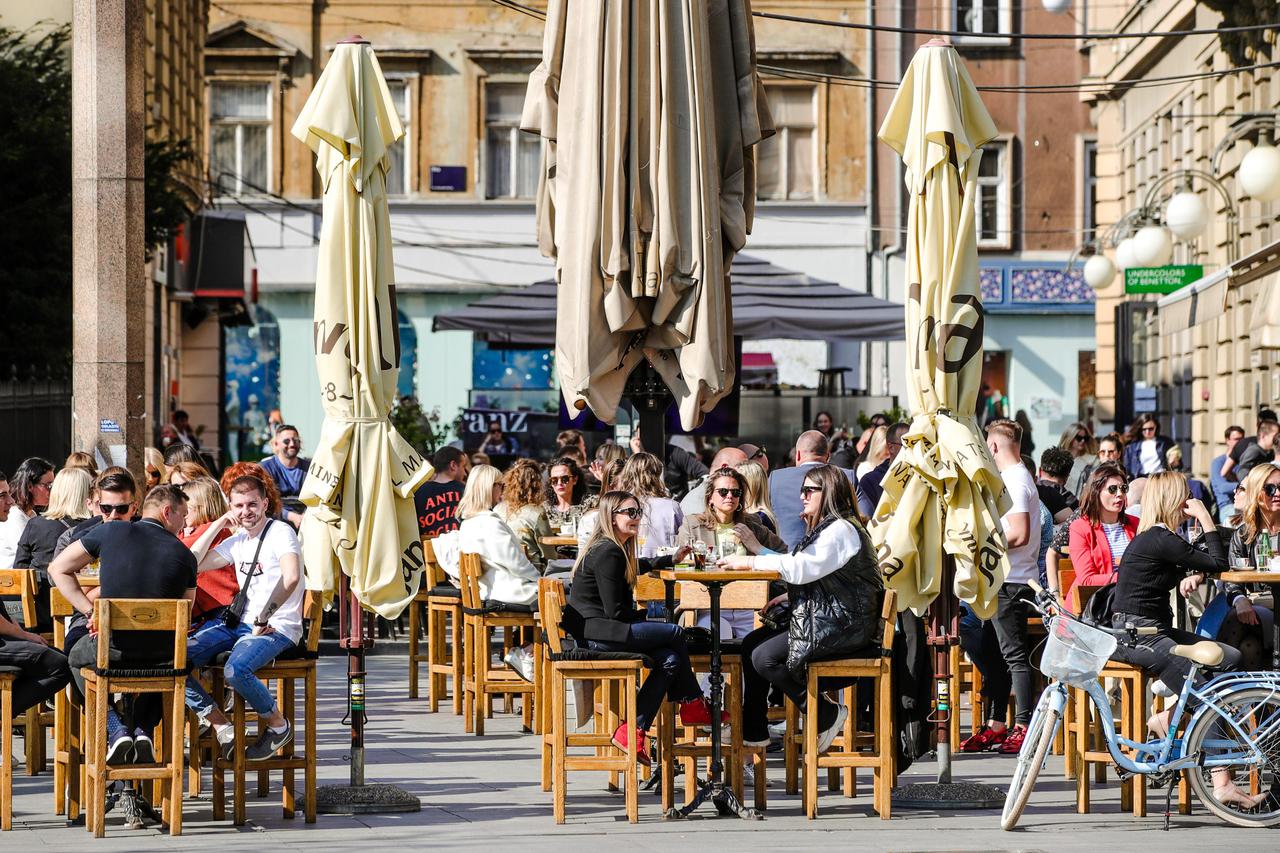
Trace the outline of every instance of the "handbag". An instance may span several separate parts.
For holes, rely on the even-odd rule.
[[[223,625],[230,630],[236,630],[242,622],[243,613],[247,603],[248,590],[253,578],[257,572],[258,559],[266,536],[274,520],[269,518],[258,538],[258,542],[244,583],[237,592],[230,605],[219,615]]]
[[[1081,614],[1081,621],[1089,625],[1109,630],[1112,625],[1112,615],[1114,611],[1114,599],[1116,586],[1114,582],[1097,589],[1085,605]]]

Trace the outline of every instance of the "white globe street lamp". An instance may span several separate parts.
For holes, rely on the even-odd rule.
[[[1121,270],[1139,266],[1135,255],[1134,238],[1125,238],[1117,244],[1115,252],[1115,266]]]
[[[1041,0],[1043,8],[1048,12],[1055,14],[1059,14],[1068,10],[1072,4],[1071,0]]]
[[[1116,266],[1106,255],[1099,253],[1089,258],[1085,263],[1083,269],[1083,276],[1087,284],[1095,291],[1105,290],[1115,278]]]
[[[1205,232],[1210,220],[1210,211],[1200,195],[1189,190],[1182,190],[1171,197],[1166,207],[1164,219],[1166,225],[1173,234],[1184,240],[1191,240],[1199,237]]]
[[[1172,236],[1166,228],[1158,225],[1147,225],[1140,229],[1134,238],[1133,250],[1134,258],[1138,266],[1149,267],[1157,267],[1166,265],[1172,257]]]
[[[1280,199],[1280,150],[1269,144],[1261,144],[1248,152],[1241,161],[1238,175],[1241,186],[1249,196],[1258,201],[1268,202]]]

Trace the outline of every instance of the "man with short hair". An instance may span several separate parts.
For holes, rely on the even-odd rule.
[[[91,497],[93,515],[59,535],[53,554],[55,558],[71,543],[77,541],[100,524],[110,521],[132,521],[137,508],[135,498],[137,492],[136,481],[124,467],[114,466],[103,471],[95,482]]]
[[[709,469],[709,473],[699,480],[689,486],[689,491],[680,502],[681,509],[685,518],[695,514],[706,512],[706,504],[705,487],[707,478],[713,475],[717,471],[725,467],[733,468],[746,461],[746,454],[737,447],[728,446],[720,449],[715,456]]]
[[[1247,447],[1240,457],[1239,461],[1233,470],[1237,477],[1242,481],[1247,477],[1250,470],[1260,464],[1275,462],[1277,436],[1280,432],[1280,423],[1273,421],[1259,423],[1255,441]]]
[[[190,446],[197,450],[200,450],[200,443],[190,422],[189,415],[185,410],[174,410],[171,422],[176,434],[177,440]]]
[[[296,528],[301,522],[301,517],[306,508],[299,498],[301,487],[309,469],[310,460],[300,455],[302,444],[299,430],[293,425],[282,425],[272,438],[273,455],[261,460],[261,466],[273,479],[279,491],[283,507],[289,515],[288,519]]]
[[[1276,412],[1268,408],[1259,410],[1255,435],[1242,438],[1232,447],[1220,470],[1221,477],[1229,477],[1234,473],[1237,482],[1244,482],[1245,472],[1236,470],[1240,464],[1246,451],[1257,443],[1263,424],[1277,422]]]
[[[424,537],[433,537],[459,528],[460,523],[455,514],[471,467],[469,457],[460,449],[445,445],[433,455],[432,464],[436,472],[434,477],[421,485],[415,493],[414,497],[420,535]]]
[[[1219,510],[1219,521],[1225,524],[1234,513],[1234,493],[1239,479],[1234,471],[1223,477],[1222,470],[1235,447],[1244,437],[1244,428],[1237,425],[1231,425],[1224,432],[1224,452],[1213,459],[1210,464],[1210,487]]]
[[[54,558],[48,570],[51,579],[72,607],[89,621],[90,632],[82,637],[70,651],[68,659],[77,689],[83,694],[82,668],[97,664],[97,638],[92,626],[93,604],[75,576],[96,558],[100,563],[98,595],[110,599],[195,599],[196,559],[177,537],[186,525],[187,498],[178,486],[161,485],[149,492],[142,504],[142,518],[136,523],[100,523]],[[155,753],[150,733],[162,719],[162,706],[157,693],[134,697],[131,713],[122,718],[113,708],[107,714],[107,764],[154,763]],[[172,645],[155,632],[113,631],[110,659],[124,666],[154,666],[171,660]]]
[[[987,726],[993,731],[992,747],[1003,753],[1016,754],[1020,750],[1031,715],[1034,687],[1030,662],[1030,641],[1028,633],[1028,619],[1034,612],[1030,605],[1033,595],[1029,582],[1037,579],[1041,536],[1040,498],[1031,474],[1023,464],[1020,453],[1022,429],[1014,420],[997,418],[986,426],[987,443],[1011,500],[1011,507],[1001,520],[1008,548],[1009,571],[998,594],[994,625],[1002,654],[1009,668],[1015,697],[1014,728],[1004,733],[1004,709],[998,701]]]
[[[208,622],[193,634],[187,647],[192,668],[206,667],[222,652],[231,651],[224,665],[225,681],[251,706],[267,727],[246,750],[248,760],[263,760],[293,740],[293,728],[255,672],[295,645],[302,638],[304,585],[301,581],[301,554],[297,536],[288,524],[275,524],[267,515],[267,495],[261,480],[243,476],[230,483],[228,512],[213,522],[191,547],[202,572],[233,565],[240,589],[223,619]],[[235,740],[234,727],[194,675],[187,681],[186,704],[213,728],[223,756],[230,760]],[[217,545],[212,545],[222,530],[231,524],[240,529]]]
[[[778,536],[791,548],[805,536],[807,526],[800,516],[802,509],[802,500],[800,492],[808,470],[817,466],[829,464],[830,454],[830,445],[826,436],[818,430],[810,430],[801,434],[796,440],[794,466],[774,470],[769,477],[770,496],[778,524]],[[846,469],[842,469],[852,484],[856,484],[853,474]]]
[[[902,448],[902,438],[911,427],[906,423],[898,422],[888,428],[886,436],[886,444],[888,452],[887,458],[857,481],[857,488],[859,511],[867,518],[871,518],[874,514],[883,492],[882,482]]]
[[[1051,446],[1042,453],[1038,479],[1036,485],[1040,499],[1048,509],[1054,523],[1060,524],[1066,521],[1079,506],[1079,501],[1076,495],[1066,488],[1065,484],[1073,465],[1073,458],[1070,452],[1060,447]]]

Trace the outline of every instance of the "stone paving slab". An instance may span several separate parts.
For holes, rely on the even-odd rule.
[[[805,820],[798,799],[783,793],[781,755],[770,755],[769,817],[760,823],[710,817],[712,808],[685,822],[663,821],[656,796],[641,792],[639,826],[626,823],[621,795],[603,790],[603,774],[569,774],[568,824],[557,827],[552,820],[550,795],[540,791],[539,741],[519,731],[519,717],[495,714],[483,739],[463,733],[461,719],[447,710],[428,715],[424,699],[407,700],[407,664],[402,656],[369,658],[368,779],[401,785],[423,801],[422,812],[396,815],[320,816],[314,826],[282,818],[277,779],[268,800],[256,800],[251,776],[247,826],[212,821],[207,772],[204,795],[185,801],[183,836],[174,840],[154,829],[130,831],[110,815],[106,839],[96,840],[52,813],[51,774],[15,777],[14,832],[0,835],[0,851],[73,850],[113,851],[170,850],[335,851],[351,849],[442,849],[602,853],[602,845],[623,844],[628,851],[668,851],[696,844],[711,850],[828,850],[838,848],[907,851],[1132,851],[1155,846],[1163,853],[1186,850],[1274,851],[1280,848],[1280,830],[1248,830],[1224,826],[1197,805],[1193,816],[1175,816],[1171,833],[1161,832],[1162,792],[1151,792],[1151,816],[1141,820],[1120,812],[1116,783],[1094,788],[1094,814],[1074,814],[1074,787],[1062,777],[1062,760],[1052,758],[1016,833],[1000,832],[997,812],[897,812],[891,821],[881,821],[870,809],[870,773],[860,777],[862,796],[850,801],[837,794],[823,794],[817,821]],[[321,785],[347,782],[347,730],[340,725],[345,703],[345,659],[321,660],[319,773]],[[1011,757],[958,756],[955,777],[1001,785],[1012,767]],[[914,765],[899,782],[932,781],[933,763]]]

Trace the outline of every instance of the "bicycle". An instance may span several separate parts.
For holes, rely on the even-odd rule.
[[[1109,699],[1099,680],[1099,673],[1117,647],[1117,637],[1135,638],[1156,633],[1156,628],[1128,626],[1117,630],[1092,626],[1063,611],[1054,598],[1034,582],[1035,606],[1043,617],[1049,634],[1039,668],[1051,681],[1041,695],[1027,729],[1002,811],[1001,828],[1012,831],[1022,814],[1059,727],[1068,698],[1068,685],[1086,691],[1107,741],[1108,752],[1122,775],[1146,775],[1167,787],[1165,829],[1169,820],[1168,802],[1178,772],[1186,771],[1197,798],[1217,818],[1242,827],[1280,826],[1280,672],[1221,673],[1196,686],[1199,668],[1221,663],[1221,648],[1208,642],[1176,647],[1170,651],[1194,663],[1173,709],[1168,732],[1164,737],[1141,743],[1117,736]],[[1213,794],[1212,773],[1221,768],[1230,768],[1234,779],[1255,795],[1266,791],[1270,795],[1255,808],[1247,810],[1217,801]],[[1183,737],[1178,736],[1183,720],[1189,718]]]

